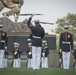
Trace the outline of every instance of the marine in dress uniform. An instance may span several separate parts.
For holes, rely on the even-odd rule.
[[[20,54],[21,56],[22,52],[18,47],[18,43],[14,43],[14,49],[12,50],[13,56],[13,65],[12,63],[13,68],[20,68],[20,59],[19,61],[20,57]]]
[[[28,42],[28,46],[26,50],[27,58],[27,68],[32,68],[32,43]]]
[[[64,30],[66,30],[64,32],[60,34],[60,49],[62,52],[63,65],[63,69],[69,69],[70,64],[70,60],[71,50],[73,50],[73,35],[69,32],[68,31],[68,26],[64,26]]]
[[[44,37],[45,33],[45,32],[42,26],[40,25],[38,20],[36,21],[35,22],[35,26],[31,24],[31,21],[33,16],[31,16],[28,21],[27,24],[30,29],[31,29],[32,35],[32,40],[31,38],[32,42],[32,59],[33,65],[32,65],[34,70],[36,70],[40,69],[40,60],[41,56],[42,42],[42,38]]]
[[[41,55],[42,59],[41,57],[42,62],[41,60],[42,66],[42,68],[48,68],[48,59],[49,51],[48,46],[46,41],[42,41],[42,50]]]
[[[4,59],[4,67],[7,68],[7,63],[9,51],[8,52],[7,47],[5,47]]]
[[[8,40],[7,33],[3,31],[3,27],[0,23],[0,68],[4,68],[4,63],[3,65],[4,59],[5,45],[7,48],[7,42]]]
[[[8,11],[3,13],[3,16],[6,17],[13,15],[16,16],[16,20],[17,20],[20,12],[20,9],[24,2],[23,0],[1,0],[0,3],[0,10],[1,12],[4,7],[11,9],[11,10]]]

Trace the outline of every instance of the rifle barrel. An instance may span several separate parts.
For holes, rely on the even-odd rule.
[[[53,25],[55,23],[43,22],[38,22],[44,24],[49,24]],[[31,21],[34,22],[36,21]]]
[[[34,15],[44,15],[42,14],[19,14],[19,16],[23,16]]]
[[[45,24],[49,24],[53,25],[54,23],[45,22],[41,22],[39,23]]]

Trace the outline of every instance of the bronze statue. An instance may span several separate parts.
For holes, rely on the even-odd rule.
[[[23,6],[24,1],[22,0],[0,0],[0,13],[4,7],[11,9],[11,10],[8,11],[3,13],[2,15],[5,17],[10,17],[8,16],[14,15],[15,21],[16,22],[17,22],[19,15],[22,4]]]

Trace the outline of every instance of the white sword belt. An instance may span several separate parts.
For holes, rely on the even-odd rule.
[[[6,43],[5,42],[5,40],[1,40],[0,42]]]
[[[32,37],[34,38],[41,39],[41,37],[35,36]]]

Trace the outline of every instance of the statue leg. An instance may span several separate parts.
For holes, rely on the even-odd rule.
[[[0,3],[0,12],[3,10],[4,6],[1,1]]]
[[[4,3],[8,9],[11,9],[8,11],[3,13],[3,16],[6,17],[16,14],[20,12],[20,9],[17,4],[15,4],[10,1],[9,0],[9,4],[6,0]]]
[[[19,13],[21,12],[19,12],[15,14],[14,15],[15,22],[17,22],[17,21],[19,17]]]
[[[20,9],[19,8],[15,6],[16,7],[11,8],[11,10],[3,13],[2,15],[5,17],[8,17],[12,15],[16,14],[20,12]]]

